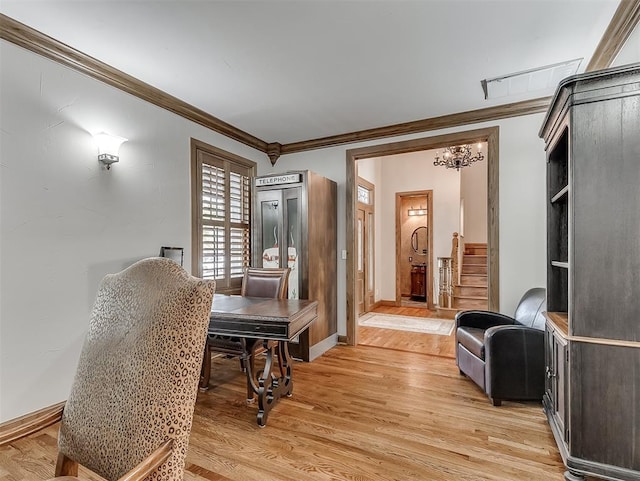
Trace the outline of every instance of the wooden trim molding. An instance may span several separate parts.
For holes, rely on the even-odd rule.
[[[547,111],[552,97],[544,97],[536,99],[481,109],[457,113],[398,124],[343,134],[281,145],[280,150],[281,155],[292,153],[324,148],[351,143],[357,143],[377,139],[411,134],[436,130],[513,117],[535,114]]]
[[[397,302],[394,300],[381,300],[376,303],[376,307],[380,307],[384,306],[391,307],[397,307]]]
[[[61,420],[63,410],[66,400],[56,404],[0,424],[0,446],[3,446],[47,427]]]
[[[244,144],[266,153],[267,149],[267,143],[256,137],[233,126],[183,101],[75,49],[5,15],[0,13],[0,38],[8,41],[42,56],[59,63],[162,108]]]
[[[611,21],[597,47],[589,63],[586,68],[586,72],[608,68],[612,63],[640,20],[640,0],[621,0],[621,1]]]

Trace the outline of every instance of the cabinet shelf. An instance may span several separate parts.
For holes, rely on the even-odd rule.
[[[570,186],[566,185],[550,199],[552,204],[562,200],[566,200],[568,192],[569,192],[569,187]]]
[[[555,267],[557,267],[567,269],[569,268],[569,263],[564,261],[551,261],[551,265]]]

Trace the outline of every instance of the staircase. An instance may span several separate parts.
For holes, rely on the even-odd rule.
[[[465,243],[459,286],[455,286],[453,292],[453,308],[457,310],[480,309],[488,309],[488,303],[487,262],[487,243]]]

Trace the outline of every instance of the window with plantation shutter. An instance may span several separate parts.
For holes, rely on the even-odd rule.
[[[197,276],[216,280],[218,292],[239,290],[244,268],[250,264],[250,179],[255,173],[255,163],[192,139],[192,156],[193,242],[194,251],[193,255],[192,270]]]

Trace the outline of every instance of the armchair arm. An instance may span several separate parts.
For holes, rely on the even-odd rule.
[[[147,457],[139,464],[131,470],[118,479],[118,481],[142,481],[167,460],[171,455],[174,441],[173,439],[169,439]]]
[[[544,367],[545,363],[544,344],[544,331],[519,325],[497,326],[489,328],[485,332],[484,342],[485,346],[486,380],[485,390],[492,399],[542,399],[544,391]]]
[[[480,310],[470,310],[457,313],[455,317],[456,324],[456,328],[461,326],[472,327],[483,329],[487,329],[494,326],[519,324],[517,321],[509,316],[496,312]]]

